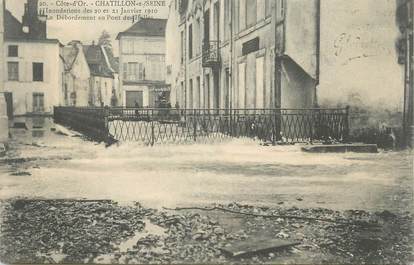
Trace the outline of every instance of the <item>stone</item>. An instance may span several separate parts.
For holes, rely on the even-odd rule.
[[[286,239],[284,238],[289,238],[289,234],[288,234],[283,231],[282,231],[277,234],[276,235],[277,238]]]
[[[313,145],[302,147],[301,150],[305,152],[314,153],[344,153],[348,152],[365,153],[378,153],[378,148],[376,144],[333,144],[329,145]]]
[[[230,247],[225,247],[220,250],[226,255],[233,258],[240,257],[251,257],[258,254],[263,253],[267,253],[286,248],[300,244],[300,242],[294,241],[289,241],[277,239],[259,239],[253,238],[247,241],[241,241],[233,243]]]
[[[215,229],[214,227],[214,233],[220,235],[224,234],[225,233],[224,229],[220,227],[216,227]]]

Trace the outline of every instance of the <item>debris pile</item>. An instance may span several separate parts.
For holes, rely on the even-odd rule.
[[[355,210],[342,212],[319,208],[306,209],[277,207],[278,208],[257,207],[235,203],[224,205],[214,205],[209,208],[190,208],[160,211],[146,208],[137,203],[126,206],[110,201],[48,201],[17,200],[4,203],[0,239],[0,261],[7,263],[97,263],[105,264],[116,263],[128,264],[193,263],[225,263],[229,262],[244,263],[311,263],[315,262],[344,263],[382,263],[405,264],[413,258],[410,242],[413,242],[412,217],[409,213],[396,215],[390,212],[371,213]]]

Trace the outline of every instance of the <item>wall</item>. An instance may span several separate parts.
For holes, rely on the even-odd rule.
[[[219,31],[220,41],[220,66],[216,68],[208,67],[202,67],[202,58],[196,53],[193,59],[188,58],[188,50],[189,24],[193,25],[194,31],[198,17],[202,25],[200,32],[196,31],[193,35],[193,44],[201,44],[204,34],[204,21],[202,12],[198,8],[197,4],[202,3],[204,11],[209,10],[209,30],[210,40],[217,40],[217,34],[215,24],[216,13],[215,5],[218,0],[190,1],[184,15],[185,20],[180,22],[180,14],[172,1],[170,8],[170,15],[167,25],[167,63],[171,68],[167,81],[172,87],[171,100],[179,102],[181,107],[186,107],[255,108],[272,108],[280,106],[279,99],[282,95],[277,95],[274,87],[275,79],[275,15],[276,1],[257,0],[256,20],[249,25],[242,27],[243,19],[239,22],[239,11],[246,12],[243,5],[246,1],[230,1],[229,10],[233,10],[233,15],[229,12],[225,14],[225,1],[220,1]],[[283,54],[289,61],[289,56],[295,60],[302,67],[291,67],[290,63],[286,61],[285,74],[285,80],[279,80],[284,87],[282,92],[285,106],[312,107],[315,102],[315,91],[317,71],[316,61],[316,0],[312,0],[308,2],[294,0],[284,1],[290,11],[286,15],[287,19],[286,24],[286,39],[277,40],[286,43],[286,49]],[[256,38],[259,38],[259,47],[247,54],[243,54],[243,44]],[[185,31],[185,44],[184,65],[181,65],[180,31]],[[198,75],[200,79],[201,102],[198,102],[196,90]],[[224,37],[226,27],[233,39]],[[186,93],[186,105],[182,97],[182,93]],[[190,80],[193,80],[193,90],[191,94]],[[219,106],[214,105],[218,96]],[[299,95],[306,98],[295,99]],[[226,21],[232,23],[225,23],[226,17],[230,18]],[[248,7],[250,12],[255,9]],[[228,72],[229,79],[225,80]],[[303,84],[306,88],[301,90]],[[216,84],[220,89],[215,89]],[[219,78],[217,84],[215,78]],[[194,37],[200,38],[195,41]],[[206,90],[209,85],[210,91]]]
[[[304,72],[296,63],[291,60],[284,60],[282,63],[282,85],[281,98],[282,108],[310,108],[314,106],[315,100],[315,91],[316,81]]]
[[[396,128],[401,126],[403,103],[403,69],[398,63],[398,57],[395,47],[395,43],[399,34],[398,28],[395,22],[396,1],[356,0],[343,1],[339,0],[332,0],[328,1],[321,1],[321,70],[320,84],[318,88],[318,99],[320,107],[333,107],[351,105],[351,133],[355,135],[367,134],[369,139],[383,131],[385,127],[392,127]]]
[[[0,56],[0,143],[5,142],[8,138],[8,126],[7,107],[4,96],[3,92],[4,86],[4,73],[4,56]],[[0,0],[0,50],[4,49],[3,48],[4,42],[4,38],[3,9],[3,1],[5,0]]]
[[[70,72],[65,72],[64,78],[63,93],[62,105],[73,105],[74,102],[71,101],[71,93],[76,92],[76,106],[88,106],[89,100],[89,93],[90,75],[90,71],[82,48],[79,44],[78,49],[78,54],[71,68]],[[65,83],[68,89],[67,93],[67,97],[65,100]]]
[[[285,27],[286,31],[285,38],[285,54],[298,64],[308,75],[317,80],[317,44],[318,40],[317,35],[317,23],[318,7],[317,2],[321,0],[309,0],[305,1],[301,0],[287,0],[286,3]]]
[[[181,65],[181,39],[180,41],[181,35],[179,28],[180,21],[180,17],[178,11],[178,7],[174,4],[178,1],[170,1],[169,14],[166,27],[166,67],[166,83],[171,86],[170,100],[173,107],[179,99],[177,95],[181,80],[180,81]]]
[[[403,69],[397,63],[398,59],[395,49],[395,42],[398,36],[398,28],[395,22],[396,1],[358,0],[331,0],[329,1],[321,1],[321,75],[318,93],[319,103],[323,106],[334,106],[338,104],[346,104],[349,98],[358,97],[364,100],[358,108],[370,109],[378,111],[387,111],[398,112],[402,111],[403,87]]]
[[[124,107],[126,103],[125,96],[125,91],[132,91],[135,89],[147,91],[148,92],[144,92],[144,107],[147,107],[149,103],[149,96],[148,89],[153,81],[161,82],[165,82],[165,51],[166,47],[165,42],[165,38],[161,37],[123,36],[119,40],[120,46],[120,67],[119,71],[120,79],[120,84],[122,92],[122,104]],[[136,62],[144,64],[145,72],[145,80],[137,80],[133,81],[134,84],[125,84],[124,75],[124,64],[129,62]],[[133,44],[133,49],[131,52],[131,48],[127,48],[126,45],[130,45]],[[152,64],[154,69],[151,70],[151,65]]]
[[[33,93],[44,93],[44,105],[46,113],[52,113],[54,105],[59,105],[61,100],[63,63],[60,57],[60,48],[58,43],[51,43],[41,42],[6,41],[4,49],[5,63],[5,67],[3,73],[7,78],[7,62],[19,62],[19,81],[5,81],[5,91],[13,93],[13,101],[14,115],[23,115],[32,112]],[[44,64],[44,82],[32,82],[32,62],[40,62]],[[8,49],[8,45],[19,45],[19,57],[7,57]]]
[[[143,93],[143,106],[139,106],[142,107],[148,107],[149,105],[149,90],[148,86],[142,85],[136,85],[132,86],[125,86],[123,87],[122,96],[122,101],[125,107],[126,101],[126,92],[129,91],[142,91]]]
[[[92,76],[90,79],[90,83],[89,100],[92,105],[97,106],[101,106],[102,104],[105,106],[111,106],[112,89],[114,85],[114,79],[107,77],[96,76]]]
[[[275,38],[271,21],[272,17],[265,18],[264,13],[257,17],[257,22],[253,26],[237,31],[236,38],[234,46],[236,59],[233,74],[233,91],[232,104],[234,108],[268,108],[275,107],[275,97],[273,80],[274,62],[273,51]],[[243,43],[259,37],[259,49],[246,55],[242,54]],[[258,75],[256,62],[262,57],[263,59],[263,68],[260,75]],[[245,65],[244,92],[242,83],[243,79],[240,67],[244,63]],[[257,88],[258,81],[262,82],[263,90]],[[263,5],[265,1],[257,1]],[[256,80],[261,76],[262,80]],[[243,2],[238,2],[239,6]],[[262,11],[262,8],[257,9]],[[237,13],[238,8],[235,9]]]

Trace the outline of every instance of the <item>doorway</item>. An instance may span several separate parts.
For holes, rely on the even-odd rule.
[[[142,108],[143,106],[143,91],[126,91],[126,107],[129,108],[137,107]],[[137,103],[138,105],[138,106],[136,105]]]
[[[12,119],[14,114],[13,113],[13,94],[10,92],[6,92],[4,93],[7,109],[7,113],[8,119]]]

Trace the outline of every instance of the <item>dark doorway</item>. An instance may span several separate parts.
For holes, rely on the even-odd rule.
[[[142,108],[143,106],[143,92],[141,91],[126,91],[126,107],[136,107],[136,102],[138,105],[138,107]]]
[[[7,115],[9,119],[12,119],[13,117],[13,94],[10,92],[5,92],[4,95],[5,95],[5,99],[7,107]]]
[[[220,83],[219,75],[219,71],[214,71],[213,77],[214,87],[213,104],[213,108],[217,109],[220,108],[220,98],[219,81]]]
[[[228,110],[230,106],[230,99],[229,95],[230,85],[230,75],[229,68],[226,68],[225,71],[225,84],[224,93],[224,97],[225,103],[224,101],[225,106],[224,106],[226,110]]]
[[[205,95],[204,104],[204,108],[209,109],[210,107],[210,75],[208,74],[206,75],[205,84]]]

